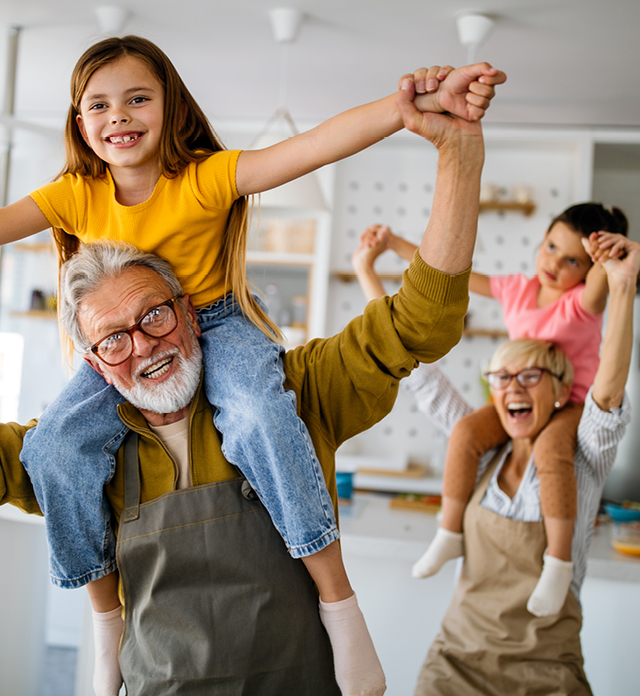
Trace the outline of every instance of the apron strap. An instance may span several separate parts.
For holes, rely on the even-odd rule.
[[[137,433],[130,430],[125,439],[124,446],[124,507],[122,515],[122,519],[125,523],[130,521],[137,520],[139,516],[140,496],[140,474],[138,452],[138,442],[139,438]]]

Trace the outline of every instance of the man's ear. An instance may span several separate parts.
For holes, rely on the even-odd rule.
[[[113,385],[113,380],[109,374],[105,372],[102,366],[99,361],[90,354],[85,354],[83,357],[86,362],[99,374],[102,376],[109,385]]]
[[[186,315],[188,320],[191,324],[195,332],[197,337],[201,337],[201,330],[197,318],[196,312],[192,302],[189,294],[185,293],[182,298],[184,305]]]

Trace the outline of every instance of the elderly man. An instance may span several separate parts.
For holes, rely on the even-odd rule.
[[[87,360],[129,400],[118,411],[131,434],[118,454],[114,476],[105,491],[118,529],[117,558],[125,620],[119,658],[128,694],[156,696],[167,694],[338,695],[329,643],[318,614],[317,596],[302,563],[289,557],[283,543],[253,491],[224,458],[209,406],[200,390],[199,330],[189,296],[184,296],[165,263],[130,248],[87,246],[66,264],[60,297],[65,330],[88,350]],[[334,452],[341,443],[380,420],[393,407],[399,383],[419,362],[435,362],[459,340],[468,299],[468,272],[475,240],[483,146],[480,126],[443,115],[418,113],[412,105],[412,84],[406,84],[400,100],[406,127],[433,142],[440,151],[436,189],[428,229],[398,295],[369,303],[364,313],[333,338],[313,341],[285,355],[286,387],[296,395],[298,411],[308,427],[335,502]],[[0,425],[0,503],[10,502],[32,512],[38,510],[30,482],[18,459],[25,426]]]

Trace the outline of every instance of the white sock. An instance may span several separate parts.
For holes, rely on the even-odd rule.
[[[95,663],[93,681],[93,686],[96,696],[117,696],[123,682],[118,659],[119,644],[123,631],[123,621],[121,615],[122,607],[106,612],[93,612],[93,621],[95,652]]]
[[[564,604],[573,576],[573,564],[545,554],[543,558],[543,569],[539,580],[527,603],[527,610],[538,617],[555,615],[560,611]]]
[[[327,603],[320,600],[319,607],[320,617],[329,637],[333,652],[336,680],[344,696],[382,696],[386,690],[385,676],[355,595],[345,600]]]
[[[428,549],[418,561],[412,566],[412,576],[416,578],[425,578],[436,574],[445,562],[462,556],[464,552],[463,537],[463,533],[456,533],[439,527],[435,536]]]

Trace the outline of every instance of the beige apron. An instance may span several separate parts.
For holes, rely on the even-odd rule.
[[[120,651],[121,669],[128,696],[302,696],[339,696],[340,691],[335,680],[331,646],[319,617],[317,592],[301,561],[290,558],[265,509],[245,479],[239,478],[172,492],[141,505],[137,434],[131,431],[124,445],[125,503],[117,539],[117,559],[125,601],[125,625]]]
[[[438,636],[431,647],[418,678],[415,696],[469,696],[474,695],[501,696],[536,695],[587,696],[592,694],[584,672],[579,635],[582,623],[580,607],[571,590],[560,613],[551,617],[535,617],[527,611],[526,604],[541,574],[543,553],[547,545],[543,522],[525,522],[511,520],[481,507],[480,503],[500,459],[500,452],[484,473],[467,507],[464,518],[465,556],[461,575]]]

